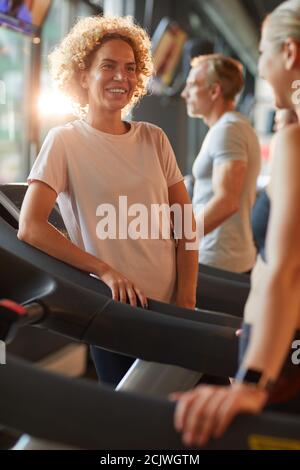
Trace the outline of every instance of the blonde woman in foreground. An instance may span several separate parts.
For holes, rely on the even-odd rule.
[[[300,124],[300,102],[296,84],[300,76],[300,0],[291,0],[283,3],[268,16],[263,25],[260,49],[259,74],[273,86],[276,99],[276,106],[281,109],[293,109],[297,114],[298,122],[283,129],[276,136],[275,151],[271,182],[268,191],[271,203],[271,212],[268,227],[265,260],[259,255],[252,276],[251,289],[244,313],[244,322],[240,344],[240,365],[234,384],[229,387],[201,386],[189,392],[174,395],[173,399],[178,400],[175,413],[175,428],[182,433],[184,442],[188,445],[204,446],[211,437],[218,438],[224,433],[235,416],[241,413],[259,414],[265,407],[284,412],[300,413],[300,370],[299,359],[300,319],[300,223],[299,219],[300,209]]]

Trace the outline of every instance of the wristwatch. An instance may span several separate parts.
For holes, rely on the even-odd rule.
[[[245,383],[266,391],[269,392],[271,391],[274,385],[274,381],[266,377],[263,372],[255,369],[240,367],[235,377],[235,381],[239,383]]]

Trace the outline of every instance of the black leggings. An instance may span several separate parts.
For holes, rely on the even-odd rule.
[[[131,366],[135,360],[134,358],[116,353],[94,346],[90,347],[91,354],[97,373],[99,380],[103,383],[116,387]]]

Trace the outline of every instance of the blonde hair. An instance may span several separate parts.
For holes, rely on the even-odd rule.
[[[286,39],[290,38],[300,42],[300,0],[288,0],[279,5],[274,11],[267,16],[263,24],[263,30],[267,38],[276,48],[280,48],[282,46]]]
[[[108,39],[121,39],[125,41],[132,47],[134,54],[136,63],[137,85],[133,95],[129,104],[123,111],[127,111],[136,104],[147,91],[147,83],[153,72],[153,67],[151,51],[151,43],[149,37],[144,29],[134,23],[133,19],[129,16],[123,17],[113,17],[93,16],[80,19],[73,27],[67,35],[48,57],[50,66],[51,75],[61,91],[72,99],[74,105],[78,107],[80,112],[87,112],[88,98],[87,90],[81,86],[79,77],[82,70],[87,70],[90,66],[95,53]]]
[[[210,54],[208,55],[203,55],[193,58],[191,62],[192,67],[194,68],[204,64],[208,64],[208,74],[206,78],[208,85],[218,81],[221,85],[223,98],[227,100],[234,100],[241,91],[244,85],[243,66],[239,61],[221,54]]]

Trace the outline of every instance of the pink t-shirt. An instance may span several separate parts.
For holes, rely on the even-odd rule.
[[[82,249],[94,255],[120,272],[142,289],[148,297],[168,302],[174,299],[176,284],[176,251],[174,238],[163,239],[159,228],[159,239],[128,236],[127,228],[141,213],[138,204],[146,208],[148,214],[152,214],[151,205],[169,204],[167,188],[183,180],[170,144],[164,132],[154,125],[142,122],[131,122],[131,128],[128,133],[120,135],[108,134],[93,128],[83,120],[77,120],[62,126],[52,129],[47,136],[28,178],[29,183],[33,180],[43,181],[55,190],[58,195],[57,201],[65,224],[72,242]],[[151,224],[151,216],[148,217],[149,228]],[[103,235],[104,232],[109,232],[109,236]],[[140,229],[135,222],[134,228]],[[109,226],[104,223],[110,220]]]

